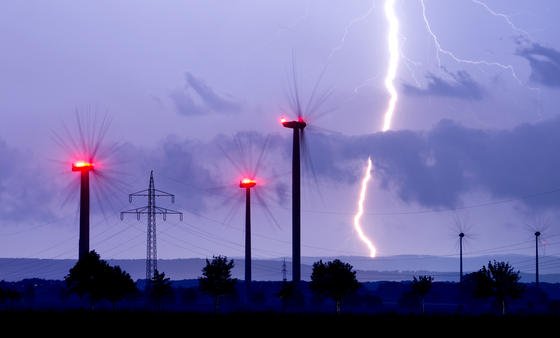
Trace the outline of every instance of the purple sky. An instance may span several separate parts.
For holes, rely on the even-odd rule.
[[[373,158],[375,167],[362,223],[381,255],[412,254],[454,255],[457,251],[457,222],[464,223],[470,237],[466,243],[466,254],[532,253],[532,227],[543,228],[543,247],[547,255],[558,254],[558,214],[560,179],[560,118],[557,111],[560,101],[560,46],[557,17],[559,1],[516,1],[424,0],[426,16],[441,48],[464,60],[485,61],[490,64],[459,62],[438,49],[424,22],[421,1],[396,0],[396,12],[400,21],[401,58],[396,83],[400,95],[391,132],[380,132],[388,96],[383,85],[388,59],[383,1],[163,1],[1,1],[0,12],[0,257],[68,258],[77,256],[77,176],[69,171],[65,150],[53,140],[53,132],[65,136],[64,125],[75,131],[75,110],[93,110],[113,120],[105,141],[122,144],[110,168],[119,170],[118,180],[99,182],[103,209],[93,206],[91,246],[106,258],[140,258],[145,256],[145,224],[132,217],[119,221],[118,211],[144,204],[128,205],[127,193],[147,188],[149,169],[155,170],[156,187],[178,195],[173,208],[185,211],[185,221],[158,222],[158,257],[206,257],[217,254],[243,256],[243,192],[236,186],[241,173],[225,157],[220,147],[240,162],[254,160],[268,134],[270,140],[260,173],[264,180],[260,194],[279,224],[275,225],[255,199],[253,253],[256,258],[290,256],[290,132],[279,125],[278,118],[289,109],[290,71],[295,59],[299,91],[306,101],[327,64],[319,89],[333,91],[323,107],[330,112],[310,122],[307,139],[318,185],[308,169],[303,179],[303,256],[368,255],[352,227],[360,178],[368,155]],[[245,156],[236,151],[236,142],[242,142]]]

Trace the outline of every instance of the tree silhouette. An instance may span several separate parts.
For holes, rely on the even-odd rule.
[[[166,277],[164,272],[161,273],[156,269],[150,283],[149,282],[148,292],[150,300],[156,303],[158,308],[161,306],[162,301],[169,299],[173,296],[173,289],[171,285],[170,278]]]
[[[122,299],[137,292],[136,286],[130,275],[125,271],[120,268],[120,266],[111,266],[107,264],[108,269],[103,273],[102,284],[103,293],[102,297],[110,301],[113,305]]]
[[[495,297],[496,303],[500,305],[502,314],[506,313],[506,303],[508,299],[512,299],[519,298],[524,291],[523,286],[519,283],[520,275],[519,271],[515,272],[513,268],[506,262],[500,262],[495,261],[489,262],[487,266],[483,266],[479,271],[469,274],[467,280],[472,286],[472,292],[475,297],[484,298]]]
[[[297,283],[287,281],[283,281],[280,288],[276,294],[279,299],[281,300],[282,310],[286,310],[288,305],[296,305],[301,306],[304,302],[304,298],[303,294],[299,288],[298,289]]]
[[[422,313],[426,312],[425,311],[425,296],[428,294],[432,287],[433,277],[427,275],[417,276],[413,276],[412,286],[411,284],[412,293],[416,296],[420,298],[421,302]]]
[[[509,298],[519,298],[523,292],[523,286],[519,283],[520,275],[520,271],[515,272],[513,268],[506,262],[498,262],[494,261],[493,263],[488,262],[488,269],[490,272],[494,285],[494,295],[497,301],[502,307],[502,314],[505,314],[506,308],[506,300]]]
[[[7,302],[11,304],[12,305],[16,302],[20,300],[22,297],[22,293],[17,290],[14,288],[4,288],[0,285],[0,304]]]
[[[488,298],[493,296],[493,282],[492,277],[488,269],[484,265],[480,270],[465,275],[463,279],[463,286],[466,292],[470,294],[476,298]]]
[[[206,265],[202,270],[203,277],[199,278],[199,285],[201,290],[213,296],[216,312],[219,312],[220,298],[221,296],[235,292],[235,285],[238,280],[231,277],[231,271],[234,266],[234,261],[229,259],[225,256],[213,256],[213,259],[210,261],[206,258]]]
[[[81,297],[88,295],[92,305],[96,302],[103,299],[109,300],[114,304],[126,296],[136,292],[136,286],[128,273],[122,270],[119,266],[113,267],[109,265],[106,261],[100,259],[100,256],[94,251],[90,251],[86,256],[81,259],[70,269],[69,273],[65,278],[67,288],[72,292],[77,294]]]
[[[344,297],[351,293],[355,292],[358,288],[359,284],[356,278],[356,273],[353,269],[352,265],[343,262],[337,259],[325,263],[321,260],[314,263],[311,278],[311,282],[310,286],[313,291],[320,295],[326,296],[334,300],[336,304],[336,312],[340,314],[341,308],[341,304]]]

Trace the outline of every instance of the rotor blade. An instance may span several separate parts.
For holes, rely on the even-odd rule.
[[[98,189],[90,189],[93,190],[94,199],[99,209],[100,210],[104,220],[107,222],[108,222],[108,220],[107,213],[106,213],[103,201],[100,190]],[[112,203],[109,204],[112,205]]]
[[[224,219],[224,220],[222,223],[227,226],[230,226],[230,224],[233,219],[237,213],[240,208],[241,204],[242,203],[234,203],[233,202],[232,207]]]
[[[240,172],[244,171],[242,169],[237,162],[236,163],[219,143],[218,145],[219,149],[220,149],[226,158],[235,168],[237,170]]]
[[[262,197],[268,200],[272,200],[275,203],[280,206],[285,206],[289,199],[288,189],[286,186],[286,190],[278,191],[277,188],[274,192],[264,189],[260,189],[259,192],[264,196]]]
[[[292,52],[292,76],[294,95],[296,106],[296,113],[298,118],[302,118],[301,102],[300,97],[298,83],[296,71],[295,52]]]
[[[337,106],[329,109],[323,110],[323,111],[319,113],[319,109],[324,105],[331,96],[334,91],[335,90],[331,88],[323,93],[317,101],[310,108],[308,112],[308,117],[313,118],[316,120],[321,118],[323,117],[329,113],[336,110]]]
[[[258,191],[255,191],[255,196],[257,200],[263,209],[265,213],[271,222],[275,225],[278,230],[281,230],[281,228],[267,204],[266,202],[261,196]]]
[[[76,139],[75,135],[73,135],[68,127],[64,122],[63,125],[62,124],[64,130],[67,135],[68,139],[73,147],[75,148],[73,149],[71,149],[71,151],[76,152],[81,152],[81,149],[79,144],[79,140]],[[77,154],[73,154],[71,155],[75,155]],[[79,154],[80,156],[83,154]]]
[[[107,115],[105,115],[102,120],[98,130],[97,134],[98,135],[91,137],[95,139],[95,142],[92,138],[93,151],[92,149],[92,157],[95,158],[101,146],[101,145],[105,138],[107,134],[111,124],[111,120],[109,119]]]
[[[63,191],[66,190],[67,192],[66,196],[63,199],[61,203],[61,208],[62,208],[67,205],[67,204],[70,200],[75,198],[75,195],[79,194],[77,192],[79,189],[80,184],[79,182],[79,178],[75,178],[77,179],[72,180],[67,184],[63,190]]]
[[[311,114],[311,112],[309,109],[311,106],[314,100],[317,93],[318,88],[325,74],[329,64],[330,63],[326,62],[318,78],[313,87],[311,94],[305,107],[305,111],[307,115]]]
[[[235,144],[237,148],[237,156],[241,161],[242,167],[242,171],[245,175],[249,168],[247,160],[246,148],[243,146],[241,138],[239,133],[237,133],[234,137],[233,139]]]
[[[328,134],[338,135],[342,134],[338,131],[322,127],[315,124],[311,125],[309,125],[305,128],[307,133],[317,133]]]
[[[65,139],[60,136],[56,131],[52,130],[51,131],[51,137],[56,144],[60,147],[61,147],[63,151],[68,152],[72,152],[73,150],[72,148]]]
[[[252,175],[253,174],[256,177],[260,169],[261,164],[268,146],[270,139],[270,135],[267,135],[264,143],[258,158],[255,164]]]
[[[308,170],[311,174],[316,188],[321,201],[324,205],[324,198],[319,185],[318,179],[313,161],[310,153],[309,146],[304,130],[301,130],[301,141],[302,153],[304,161],[304,168]]]
[[[220,207],[226,207],[234,203],[240,203],[241,200],[239,196],[238,191],[233,191],[221,198],[219,202],[219,203],[216,207],[216,209]]]
[[[87,142],[86,138],[82,119],[82,115],[77,111],[76,112],[76,117],[78,132],[79,140],[81,144],[81,150],[86,152],[89,157],[90,155],[90,151],[88,148]]]

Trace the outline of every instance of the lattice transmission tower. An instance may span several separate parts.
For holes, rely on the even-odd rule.
[[[121,212],[120,216],[122,221],[124,218],[124,214],[136,214],[138,220],[140,220],[142,214],[147,214],[147,243],[146,266],[146,278],[147,282],[151,281],[157,268],[157,254],[156,231],[156,215],[161,214],[164,221],[166,221],[167,214],[179,215],[181,222],[183,219],[183,213],[178,211],[156,206],[156,197],[170,197],[173,204],[176,197],[174,195],[157,189],[155,189],[153,174],[153,169],[150,174],[149,186],[148,189],[129,194],[129,202],[132,203],[134,197],[148,197],[148,202],[147,206],[132,209]]]

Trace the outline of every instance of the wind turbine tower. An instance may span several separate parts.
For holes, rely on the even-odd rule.
[[[462,284],[463,280],[463,239],[465,235],[463,232],[460,232],[459,235],[460,254],[460,284]]]
[[[539,238],[541,234],[541,232],[539,231],[537,231],[534,233],[535,237],[535,251],[536,257],[535,255],[536,262],[535,260],[536,266],[536,272],[535,279],[536,285],[538,288],[539,284],[539,254],[538,250],[539,242]]]
[[[88,255],[89,251],[90,205],[90,193],[89,176],[90,172],[94,170],[94,164],[90,161],[77,161],[72,164],[72,172],[81,172],[80,189],[80,216],[79,239],[79,260],[81,260]]]
[[[300,135],[308,124],[300,117],[296,120],[288,121],[284,118],[280,119],[282,124],[285,128],[293,129],[293,148],[292,171],[292,280],[298,283],[301,279],[301,213],[300,174]]]
[[[247,288],[250,287],[252,277],[251,270],[251,213],[250,200],[251,196],[250,192],[252,188],[256,186],[256,180],[248,178],[245,178],[240,181],[240,188],[245,189],[246,199],[245,231],[245,283]]]

